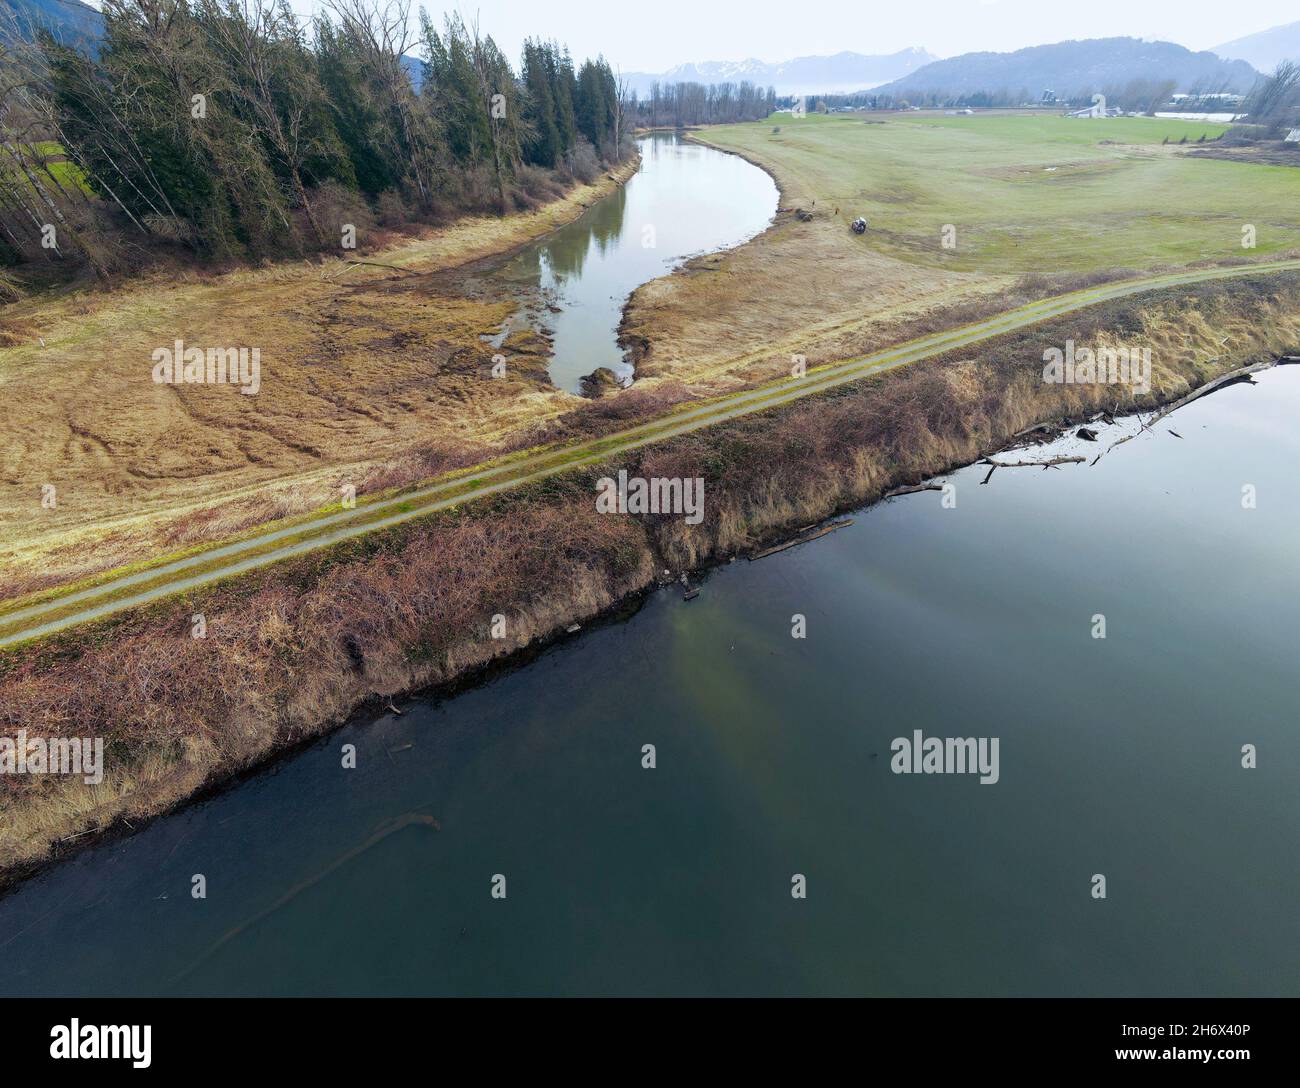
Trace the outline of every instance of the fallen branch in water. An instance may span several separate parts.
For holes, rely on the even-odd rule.
[[[1047,460],[1031,461],[1017,461],[1013,462],[995,461],[989,458],[984,459],[981,463],[988,464],[996,468],[1031,467],[1049,468],[1069,463],[1084,463],[1087,459],[1082,456],[1058,456]]]
[[[895,488],[885,493],[883,498],[888,498],[927,491],[942,491],[942,485],[930,483],[932,484],[921,484]]]
[[[981,485],[987,484],[995,471],[999,468],[1032,467],[1052,468],[1067,463],[1082,463],[1086,461],[1086,457],[1078,456],[1059,456],[1047,460],[1033,461],[1017,461],[1013,462],[997,461],[990,458],[984,458],[979,463],[988,464],[990,468],[984,479],[980,481]]]
[[[853,518],[844,518],[818,528],[809,527],[787,541],[765,548],[750,555],[749,560],[754,561],[780,552],[825,535],[839,528],[853,524]]]
[[[1150,430],[1151,426],[1180,408],[1224,386],[1246,380],[1253,373],[1279,365],[1281,360],[1268,360],[1231,371],[1198,387],[1190,393],[1158,411],[1141,424],[1141,430],[1116,441],[1108,448],[1113,449],[1137,436],[1143,430]]]

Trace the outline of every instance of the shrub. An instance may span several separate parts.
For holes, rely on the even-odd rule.
[[[317,187],[309,196],[316,219],[325,235],[323,245],[331,248],[337,245],[344,225],[351,224],[355,226],[359,235],[375,225],[374,217],[365,200],[358,194],[333,180],[329,180]]]
[[[569,173],[577,180],[585,184],[590,184],[598,178],[601,172],[601,165],[593,147],[589,143],[583,142],[571,149],[566,155],[566,165]]]

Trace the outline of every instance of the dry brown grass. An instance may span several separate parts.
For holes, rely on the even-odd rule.
[[[461,297],[438,272],[512,248],[577,216],[616,182],[604,176],[537,211],[506,218],[472,218],[396,246],[372,259],[420,273],[406,278],[380,267],[293,263],[216,275],[158,273],[115,291],[80,291],[23,300],[5,308],[0,327],[9,345],[0,351],[0,571],[0,593],[8,596],[140,558],[179,542],[221,533],[337,500],[340,486],[400,476],[404,465],[418,465],[431,443],[467,454],[525,432],[534,421],[571,411],[575,398],[551,387],[545,373],[545,342],[522,331],[506,342],[512,365],[505,380],[487,380],[492,350],[478,337],[496,331],[515,305],[511,300]],[[177,339],[199,346],[259,346],[263,386],[257,396],[243,396],[233,387],[155,385],[151,353]],[[43,484],[57,487],[58,505],[51,511],[40,504]]]
[[[732,251],[691,261],[676,273],[639,287],[626,309],[621,331],[626,342],[637,346],[638,382],[682,381],[702,393],[719,392],[789,371],[791,355],[804,354],[810,366],[860,356],[889,342],[902,325],[927,317],[951,323],[959,307],[983,300],[999,305],[1013,278],[953,272],[910,264],[844,241],[851,236],[838,221],[822,215],[805,222],[784,211],[770,229],[753,242]],[[781,177],[783,206],[799,203],[788,191],[789,181]]]

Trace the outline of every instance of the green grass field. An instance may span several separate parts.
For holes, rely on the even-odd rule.
[[[79,167],[67,159],[60,144],[54,141],[41,141],[32,145],[32,150],[38,155],[43,156],[49,166],[50,172],[65,189],[70,190],[77,188],[89,196],[93,194],[85,176]],[[7,175],[17,173],[17,168],[8,150],[0,150],[0,171]],[[25,182],[18,181],[19,189],[25,188]],[[35,166],[39,177],[41,172],[39,166]]]
[[[1202,133],[1211,141],[1226,129],[1225,125],[1150,118],[1081,119],[1043,115],[876,114],[868,124],[861,115],[792,117],[778,114],[765,122],[709,128],[705,139],[769,165],[787,186],[792,203],[815,199],[817,212],[838,208],[841,220],[866,215],[871,225],[863,243],[911,261],[959,270],[1030,273],[1180,265],[1203,259],[1259,258],[1300,248],[1300,169],[1186,156]],[[1256,249],[1242,248],[1243,225],[1256,227]],[[955,227],[956,249],[940,244],[945,223]]]

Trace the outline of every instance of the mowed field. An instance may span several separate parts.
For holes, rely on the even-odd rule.
[[[1201,135],[1212,141],[1227,126],[1151,118],[1080,119],[1036,114],[892,113],[772,117],[766,122],[705,128],[695,137],[761,165],[778,179],[786,212],[766,235],[735,252],[703,260],[637,291],[625,321],[628,336],[650,343],[641,367],[650,380],[685,372],[713,388],[776,375],[789,367],[791,354],[803,354],[811,365],[877,350],[891,342],[1043,294],[1079,286],[1091,280],[1206,263],[1253,261],[1300,251],[1300,169],[1187,156]],[[852,235],[848,225],[860,215],[871,224],[865,236]],[[1255,228],[1255,249],[1242,247],[1242,227]]]
[[[291,264],[215,276],[149,277],[111,291],[92,290],[20,301],[0,313],[0,600],[94,572],[171,554],[334,502],[349,484],[361,493],[428,477],[469,457],[530,445],[582,402],[548,384],[544,341],[522,330],[504,346],[513,361],[504,381],[487,380],[492,349],[483,341],[515,307],[513,300],[465,292],[459,266],[500,252],[570,220],[615,183],[606,179],[538,212],[508,220],[468,220],[372,257],[420,273],[406,278],[382,268]],[[1213,138],[1223,126],[1146,119],[1080,120],[1052,116],[886,115],[794,118],[707,129],[696,136],[764,166],[782,187],[782,207],[770,229],[739,249],[704,257],[637,290],[626,310],[623,332],[638,356],[638,384],[652,404],[717,393],[789,372],[792,355],[805,355],[809,366],[851,358],[1081,284],[1092,275],[1271,257],[1300,249],[1300,170],[1185,156],[1201,133]],[[262,389],[254,398],[230,388],[152,384],[151,352],[178,339],[201,345],[261,345]],[[854,236],[847,225],[859,214],[872,221],[866,236]],[[1254,224],[1258,248],[1242,249],[1242,225]],[[954,227],[955,248],[943,247],[944,225]],[[53,507],[41,504],[48,484],[58,497]]]
[[[936,267],[987,272],[1053,273],[1117,267],[1138,269],[1210,259],[1270,256],[1300,246],[1300,173],[1293,168],[1189,157],[1202,134],[1210,141],[1228,129],[1225,125],[1150,118],[1085,119],[1037,115],[949,116],[906,113],[809,117],[710,129],[707,140],[771,165],[821,208],[829,204],[846,224],[860,214],[871,222],[867,243],[879,251]],[[1256,248],[1242,248],[1242,227],[1255,226]],[[955,248],[942,246],[944,225],[954,227]]]

